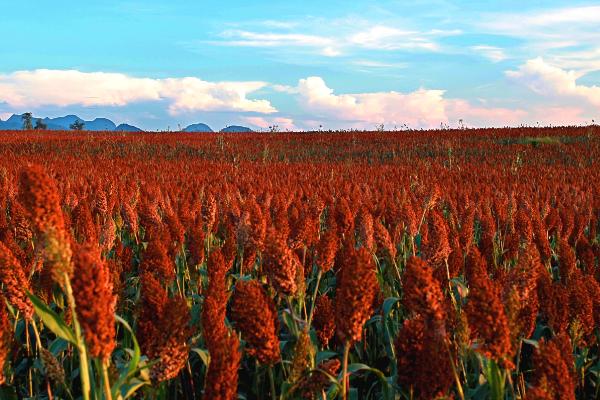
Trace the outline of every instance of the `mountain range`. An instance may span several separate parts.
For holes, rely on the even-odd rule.
[[[40,119],[47,126],[47,130],[70,130],[70,126],[77,121],[84,122],[84,130],[89,131],[109,131],[132,132],[142,132],[143,130],[135,126],[123,123],[117,126],[114,122],[106,118],[99,118],[89,121],[84,120],[75,115],[68,115],[63,117],[51,118],[46,117],[42,118],[32,117],[32,123],[35,127],[36,120]],[[5,121],[0,118],[0,130],[21,130],[23,126],[23,122],[22,115],[14,114]],[[187,132],[214,132],[208,125],[201,123],[197,123],[188,126],[182,131]],[[242,126],[232,125],[220,130],[220,132],[253,132],[250,128]]]

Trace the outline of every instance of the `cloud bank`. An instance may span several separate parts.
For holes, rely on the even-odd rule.
[[[150,101],[173,117],[196,118],[198,113],[219,113],[224,122],[239,121],[261,129],[276,125],[283,130],[314,129],[322,125],[326,128],[345,128],[372,129],[380,123],[389,128],[407,126],[414,128],[438,128],[441,124],[455,126],[462,120],[465,125],[472,127],[501,126],[527,124],[569,124],[587,122],[595,118],[600,110],[600,86],[580,84],[577,80],[586,75],[584,71],[565,70],[540,58],[533,58],[514,69],[503,72],[506,80],[529,92],[534,97],[521,99],[508,108],[488,99],[469,100],[448,96],[447,90],[423,88],[408,92],[392,91],[380,91],[356,93],[337,93],[321,76],[310,76],[299,80],[296,85],[271,84],[259,81],[239,81],[212,82],[193,77],[156,79],[134,77],[119,73],[89,72],[41,69],[0,74],[0,111],[3,118],[9,115],[7,111],[35,111],[48,107],[108,107],[126,112],[137,103],[144,107]],[[267,96],[276,94],[295,101],[298,106],[279,111]],[[254,99],[249,96],[258,92],[265,98]]]
[[[265,87],[268,83],[255,81],[239,82],[210,82],[194,77],[160,79],[132,77],[121,73],[85,72],[74,70],[60,70],[38,69],[30,71],[19,71],[8,74],[0,74],[0,101],[14,108],[36,108],[49,105],[63,107],[78,105],[87,106],[112,106],[117,107],[144,101],[165,101],[168,105],[168,110],[171,115],[197,111],[221,111],[252,112],[269,114],[277,111],[268,100],[257,100],[248,98],[249,95]]]
[[[413,128],[434,128],[439,127],[441,123],[448,124],[455,124],[460,120],[472,126],[482,126],[516,124],[526,114],[522,111],[503,108],[480,106],[474,105],[465,100],[444,98],[445,90],[420,89],[407,93],[402,93],[394,91],[351,94],[335,94],[320,77],[309,77],[300,80],[298,85],[299,101],[301,106],[315,115],[343,127],[350,127],[373,129],[375,124],[383,124],[390,128],[395,125],[399,127],[405,124]]]
[[[577,79],[584,75],[573,70],[567,71],[547,63],[541,58],[535,58],[526,62],[516,70],[505,72],[508,77],[528,87],[535,92],[546,96],[550,96],[554,98],[573,98],[583,100],[588,102],[594,106],[600,107],[600,86],[587,86],[578,84]]]

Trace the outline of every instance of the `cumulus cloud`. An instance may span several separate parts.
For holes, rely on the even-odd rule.
[[[57,70],[39,69],[31,71],[19,71],[8,74],[0,74],[0,100],[15,108],[34,108],[47,105],[63,107],[76,105],[89,106],[120,106],[143,101],[166,101],[169,105],[169,113],[174,114],[195,111],[238,111],[263,113],[267,114],[278,111],[266,100],[248,99],[248,95],[266,86],[266,82],[209,82],[193,77],[160,79],[132,77],[122,73],[84,72],[73,70]]]
[[[476,105],[461,99],[448,99],[446,102],[446,111],[449,118],[449,122],[454,122],[461,120],[468,126],[474,127],[505,126],[512,126],[519,125],[529,120],[529,116],[527,112],[517,109],[512,109],[497,107],[487,107],[480,105]]]
[[[547,96],[551,96],[555,98],[575,98],[584,100],[588,102],[593,106],[600,107],[600,87],[581,85],[577,83],[577,79],[584,75],[580,72],[572,71],[567,71],[547,63],[541,58],[535,58],[528,61],[517,69],[519,70],[506,71],[507,76],[515,81],[525,85],[535,92]]]
[[[309,109],[317,113],[344,121],[363,123],[389,123],[396,124],[407,123],[411,125],[425,126],[438,125],[442,121],[446,120],[443,101],[443,90],[420,90],[407,94],[396,92],[384,92],[353,94],[334,94],[333,89],[329,88],[321,77],[309,77],[299,81],[298,89],[302,104]]]
[[[300,102],[303,107],[331,123],[338,124],[342,127],[373,128],[375,124],[396,125],[406,124],[414,128],[432,128],[439,127],[441,123],[456,123],[460,118],[470,126],[483,126],[513,124],[517,124],[524,115],[524,111],[473,105],[465,100],[453,99],[445,99],[443,90],[419,89],[409,93],[402,93],[394,91],[352,94],[335,94],[320,77],[309,77],[299,81],[298,89]]]
[[[294,120],[290,118],[284,117],[266,117],[255,116],[251,117],[243,117],[242,119],[244,122],[261,129],[268,129],[273,126],[277,126],[281,130],[297,131],[298,127],[294,124]]]

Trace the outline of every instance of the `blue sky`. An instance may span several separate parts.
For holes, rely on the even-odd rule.
[[[460,120],[468,126],[495,126],[529,124],[589,123],[600,118],[600,3],[543,1],[336,1],[142,1],[67,2],[42,0],[30,3],[2,1],[0,19],[0,118],[4,119],[14,112],[32,111],[39,116],[58,116],[73,112],[86,119],[101,116],[153,130],[203,121],[217,129],[229,124],[240,124],[263,129],[276,123],[281,129],[344,128],[372,128],[382,123],[387,127],[439,127],[441,123],[456,127]]]

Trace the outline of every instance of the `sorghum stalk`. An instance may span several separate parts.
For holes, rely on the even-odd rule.
[[[110,383],[108,371],[108,362],[103,361],[102,364],[102,376],[105,395],[106,400],[112,400],[111,388]]]
[[[271,396],[272,400],[276,400],[276,393],[274,377],[273,371],[273,367],[272,365],[268,365],[268,372],[270,388]]]
[[[76,306],[69,277],[67,273],[63,271],[63,277],[66,295],[67,295],[67,300],[72,314],[74,330],[75,330],[76,344],[78,350],[80,365],[80,377],[82,388],[82,396],[84,400],[89,400],[91,387],[90,382],[89,367],[86,347],[83,338],[80,326],[77,320],[76,311]]]
[[[322,276],[322,270],[319,268],[318,270],[316,283],[314,291],[312,296],[311,307],[307,323],[307,326],[310,328],[312,321],[314,313],[315,307],[316,298],[317,296],[321,278]]]
[[[347,399],[347,389],[348,381],[347,374],[348,366],[348,362],[350,346],[350,341],[346,339],[344,346],[343,362],[342,383],[342,399],[345,400]]]

